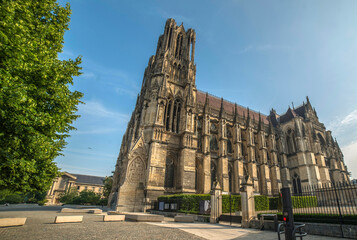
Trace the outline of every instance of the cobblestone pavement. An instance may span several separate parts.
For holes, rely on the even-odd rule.
[[[194,235],[178,229],[168,229],[164,227],[151,225],[145,223],[129,222],[103,222],[103,216],[99,215],[89,214],[63,213],[59,213],[60,208],[56,207],[36,207],[32,209],[24,208],[18,208],[8,211],[1,207],[0,210],[0,218],[9,217],[27,217],[26,225],[18,227],[0,228],[0,240],[26,239],[31,240],[58,240],[69,239],[73,240],[102,239],[104,240],[109,239],[141,239],[190,239],[194,240],[203,238]],[[83,215],[83,223],[53,224],[56,215]]]
[[[25,225],[20,227],[0,228],[0,240],[27,239],[47,239],[55,240],[60,239],[119,239],[172,239],[217,239],[221,240],[230,239],[236,239],[243,240],[247,239],[260,240],[270,240],[277,239],[277,233],[269,231],[263,231],[252,229],[243,229],[238,226],[232,226],[221,224],[195,223],[175,223],[172,218],[165,218],[165,222],[161,223],[114,222],[102,222],[103,216],[99,215],[89,214],[59,213],[60,207],[55,207],[13,206],[9,208],[0,207],[0,218],[9,217],[27,217],[27,221]],[[83,223],[53,224],[55,217],[61,215],[84,215]],[[320,240],[324,239],[329,240],[340,239],[328,237],[309,235],[303,240]]]

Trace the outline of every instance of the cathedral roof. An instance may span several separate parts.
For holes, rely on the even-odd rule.
[[[219,110],[221,109],[221,99],[215,96],[208,94],[210,107]],[[234,114],[234,111],[235,103],[230,102],[226,100],[223,100],[223,107],[224,109],[227,113]],[[201,104],[202,105],[204,105],[206,101],[206,93],[201,91],[197,90],[197,102]],[[248,112],[247,108],[244,107],[237,104],[237,111],[238,115],[243,116],[247,116]],[[250,109],[249,108],[249,113],[251,118],[255,119],[257,122],[259,119],[259,113]],[[262,122],[265,124],[269,124],[268,118],[265,114],[260,114]]]

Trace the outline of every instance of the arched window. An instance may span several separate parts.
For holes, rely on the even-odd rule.
[[[202,152],[202,118],[199,118],[197,122],[197,130],[198,146],[198,151],[201,152]]]
[[[293,190],[295,195],[297,195],[301,194],[302,190],[301,188],[301,184],[300,177],[295,173],[293,177]]]
[[[166,158],[166,163],[165,180],[165,187],[170,188],[174,187],[174,163],[172,159],[170,158]]]
[[[218,143],[216,135],[211,134],[210,137],[210,150],[213,151],[217,151],[218,149]]]
[[[179,57],[181,56],[181,52],[182,38],[182,34],[180,33],[177,37],[176,44],[176,48],[175,57]]]
[[[213,184],[216,180],[216,166],[214,162],[212,160],[211,162],[211,189],[213,188]]]
[[[232,146],[231,141],[229,138],[227,141],[227,151],[230,155],[232,152]]]
[[[167,105],[165,113],[165,126],[167,131],[171,131],[177,133],[179,133],[180,120],[181,106],[181,101],[178,99],[177,98],[174,102],[172,99],[169,99]]]
[[[168,43],[168,48],[170,48],[171,44],[172,30],[172,28],[170,28],[169,36]]]
[[[233,186],[233,177],[232,175],[233,173],[231,164],[228,165],[228,170],[229,186],[229,192],[232,192]]]
[[[286,140],[287,145],[288,149],[288,154],[292,154],[296,152],[296,148],[295,137],[294,133],[290,128],[287,133]]]
[[[173,100],[169,99],[167,104],[166,111],[166,117],[165,115],[166,125],[165,123],[166,127],[166,130],[169,131],[170,129],[170,118],[172,105],[172,101]]]

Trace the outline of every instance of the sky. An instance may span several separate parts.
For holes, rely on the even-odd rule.
[[[69,2],[72,10],[70,30],[66,32],[63,52],[58,55],[60,59],[72,59],[82,55],[82,75],[74,79],[74,84],[70,89],[84,92],[83,103],[79,107],[80,118],[73,124],[78,130],[72,131],[63,155],[55,160],[61,169],[68,172],[101,176],[110,176],[114,170],[122,139],[139,93],[145,68],[151,55],[155,54],[158,38],[163,33],[165,23],[168,18],[174,18],[179,25],[183,22],[185,29],[192,28],[196,31],[195,63],[197,67],[196,80],[197,88],[267,115],[272,107],[280,114],[285,113],[289,106],[302,104],[308,96],[320,120],[337,140],[343,152],[348,169],[352,174],[352,178],[357,178],[357,29],[357,1],[353,0],[332,1],[328,0],[275,0],[264,1],[252,0],[199,1],[188,0],[174,1],[166,0],[160,1],[74,0]],[[68,0],[58,2],[64,6]]]

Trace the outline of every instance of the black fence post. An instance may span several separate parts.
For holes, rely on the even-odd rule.
[[[290,188],[283,188],[281,189],[283,204],[283,219],[286,225],[285,226],[285,240],[293,240],[296,238],[293,236],[294,226],[294,220],[293,216],[292,203],[290,191]]]
[[[339,212],[339,218],[340,226],[341,230],[342,238],[344,238],[343,229],[343,217],[342,215],[340,203],[338,195],[336,188],[336,187],[335,183],[331,184],[333,185],[333,187],[335,194],[336,199]],[[341,189],[340,190],[341,192]]]

